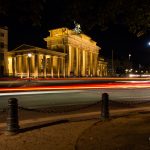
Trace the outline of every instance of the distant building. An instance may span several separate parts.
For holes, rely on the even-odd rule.
[[[97,70],[97,76],[102,77],[108,76],[108,63],[103,60],[105,59],[101,57],[98,59]]]
[[[0,76],[2,76],[6,74],[7,74],[8,70],[8,54],[7,56],[8,52],[8,28],[6,27],[0,27]]]
[[[47,49],[37,47],[24,44],[9,52],[8,59],[8,64],[7,62],[8,69],[7,73],[9,76],[26,77],[32,76],[36,78],[41,77],[71,77],[75,76],[77,77],[81,77],[94,76],[92,77],[101,76],[107,76],[107,64],[104,60],[100,60],[98,56],[100,48],[96,44],[96,42],[86,35],[81,33],[77,34],[74,30],[70,30],[67,28],[60,28],[58,29],[54,29],[49,31],[50,35],[44,39],[47,43]],[[29,54],[30,52],[30,58]]]
[[[42,77],[57,77],[64,76],[64,71],[65,67],[64,65],[65,53],[62,53],[54,51],[47,49],[42,48],[24,44],[9,52],[9,58],[8,56],[9,63],[9,67],[8,65],[9,70],[8,74],[13,76],[20,77],[27,77],[31,76],[35,78]],[[29,55],[30,53],[31,57],[29,57]]]

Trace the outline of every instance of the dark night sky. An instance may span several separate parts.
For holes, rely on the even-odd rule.
[[[102,49],[100,53],[106,58],[111,58],[111,52],[113,48],[114,54],[114,58],[117,59],[128,59],[129,52],[132,56],[131,57],[131,61],[135,64],[140,64],[144,65],[149,66],[150,62],[149,56],[150,52],[150,47],[147,46],[148,40],[150,40],[150,35],[145,35],[139,38],[138,38],[130,33],[128,31],[125,27],[120,26],[116,25],[110,25],[109,29],[107,31],[103,31],[103,33],[97,26],[93,27],[90,31],[85,30],[82,26],[82,24],[81,23],[81,28],[84,33],[90,36],[94,40],[95,40]],[[46,43],[42,39],[47,36],[49,34],[47,30],[62,27],[67,27],[71,29],[75,28],[74,27],[73,20],[69,20],[67,23],[64,17],[65,17],[63,13],[65,9],[65,5],[61,3],[58,2],[61,2],[57,0],[52,2],[50,1],[45,5],[42,17],[41,27],[34,27],[28,24],[21,24],[21,25],[12,21],[8,26],[9,26],[9,48],[10,50],[24,43],[42,47],[46,47]]]

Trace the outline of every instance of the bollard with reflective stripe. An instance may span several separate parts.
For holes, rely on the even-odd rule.
[[[109,95],[107,93],[103,93],[102,95],[102,99],[101,112],[101,117],[103,120],[108,119],[109,119]]]
[[[15,98],[10,98],[8,101],[8,109],[7,124],[7,129],[6,134],[9,135],[13,135],[18,133],[19,132],[19,128],[18,115],[18,100]]]

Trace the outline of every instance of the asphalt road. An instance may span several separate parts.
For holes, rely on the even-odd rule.
[[[83,84],[81,83],[85,84],[98,83],[111,83],[123,81],[150,81],[150,78],[65,78],[67,79],[63,78],[62,79],[58,79],[44,80],[31,80],[31,82],[28,81],[30,80],[19,80],[21,79],[17,80],[0,80],[0,87],[22,87],[26,85],[31,83],[33,85],[43,86],[64,85]]]
[[[100,101],[102,93],[108,93],[111,100],[122,101],[126,101],[124,100],[131,101],[141,101],[150,100],[150,88],[142,87],[144,88],[139,88],[143,83],[149,87],[150,87],[150,82],[148,78],[143,79],[139,78],[140,79],[135,79],[125,78],[121,79],[113,78],[107,79],[109,78],[100,78],[102,79],[94,78],[88,79],[84,78],[84,79],[80,78],[82,79],[77,79],[45,80],[32,80],[30,83],[28,80],[0,81],[0,109],[7,108],[7,103],[8,99],[13,97],[17,98],[19,102],[19,106],[24,107],[30,108],[37,107],[46,107],[50,106],[67,105],[85,104],[94,103]],[[40,86],[40,91],[32,91],[34,90],[27,88],[31,86]],[[23,89],[23,91],[17,92],[18,91],[9,92],[9,89],[13,88],[17,89],[22,88],[22,87],[27,89]],[[51,88],[55,86],[56,86],[56,88],[52,90],[44,90],[44,86],[50,86],[47,88]],[[57,90],[56,89],[61,86],[66,87],[65,91],[61,89]],[[94,86],[100,86],[98,87],[94,88],[90,85],[94,83]],[[121,87],[114,88],[115,87],[121,83]],[[140,82],[140,85],[137,85],[136,81]],[[110,88],[110,84],[111,85],[114,89]],[[136,84],[136,88],[135,85],[132,86],[133,83]],[[79,86],[75,86],[75,85],[79,84]],[[87,89],[84,89],[85,86]],[[102,86],[103,84],[105,88]],[[73,89],[74,87],[74,90],[70,90]],[[82,89],[80,87],[81,85]]]
[[[120,88],[116,88],[118,89],[97,89],[77,90],[63,90],[43,91],[35,91],[19,92],[15,92],[9,93],[11,92],[4,93],[0,93],[0,109],[7,108],[7,103],[8,99],[13,97],[17,98],[19,102],[19,106],[27,108],[47,107],[50,106],[66,105],[87,104],[94,103],[100,101],[102,93],[108,93],[110,98],[110,100],[121,101],[150,101],[150,88],[124,88],[126,89]]]

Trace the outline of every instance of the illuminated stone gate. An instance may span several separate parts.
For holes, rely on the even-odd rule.
[[[68,28],[58,28],[60,29],[49,30],[50,34],[47,38],[43,39],[47,42],[47,48],[53,50],[67,54],[65,57],[65,76],[83,76],[81,77],[90,76],[96,76],[101,75],[100,71],[99,69],[99,73],[97,72],[98,68],[98,60],[99,60],[98,56],[100,48],[100,47],[97,46],[95,41],[94,41],[89,37],[82,33],[78,34],[73,30],[69,30]],[[105,77],[107,74],[107,64],[108,63],[104,62],[101,64],[104,65],[105,71]]]
[[[60,28],[58,29],[50,30],[50,35],[44,39],[47,44],[47,49],[43,48],[36,47],[24,44],[9,52],[8,53],[8,70],[7,74],[10,76],[27,77],[32,77],[36,78],[41,77],[90,77],[103,76],[107,76],[107,63],[103,60],[100,61],[100,59],[98,56],[100,48],[96,44],[91,38],[82,33],[78,34],[73,30],[69,30],[68,28]]]

